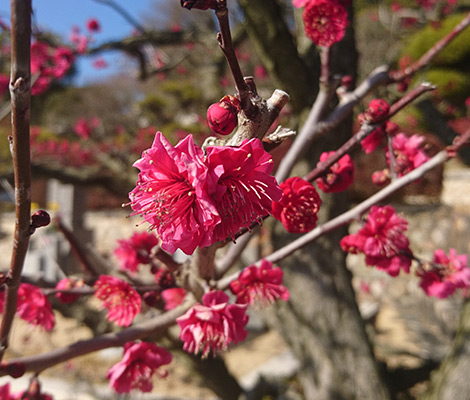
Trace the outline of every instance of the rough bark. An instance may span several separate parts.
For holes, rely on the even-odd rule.
[[[470,399],[470,381],[469,377],[470,365],[470,300],[467,299],[462,310],[456,335],[449,353],[442,363],[439,369],[431,375],[431,382],[429,390],[419,400],[443,400],[466,399]]]
[[[370,344],[357,306],[349,272],[346,268],[344,255],[339,246],[339,240],[346,232],[335,232],[281,262],[284,272],[284,284],[290,289],[291,297],[288,302],[280,305],[268,318],[269,323],[278,329],[300,362],[299,379],[306,399],[326,400],[337,399],[389,399],[390,395],[383,381]],[[275,0],[240,0],[247,19],[247,31],[266,59],[266,64],[284,90],[290,93],[294,106],[306,105],[316,92],[316,86],[310,81],[318,78],[312,69],[306,68],[315,60],[301,60],[282,18],[282,9]],[[356,76],[356,55],[352,29],[345,41],[333,51],[333,73],[341,72]],[[318,159],[320,152],[337,148],[351,135],[351,119],[310,149],[304,162],[312,167]],[[325,197],[322,206],[322,220],[328,219],[348,207],[347,195],[343,194]],[[292,236],[284,232],[283,228],[277,225],[274,232],[274,241],[276,248],[292,240]],[[315,57],[314,52],[308,51],[310,57]]]
[[[318,91],[318,81],[319,67],[316,71],[309,67],[299,55],[293,38],[284,19],[283,6],[277,0],[238,0],[244,12],[246,29],[270,75],[281,89],[287,92],[291,97],[290,103],[295,110],[300,111],[305,107],[311,105]]]

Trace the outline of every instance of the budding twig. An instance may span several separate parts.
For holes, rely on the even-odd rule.
[[[31,0],[11,0],[11,68],[10,87],[12,131],[12,141],[11,145],[15,182],[15,210],[16,218],[12,256],[6,289],[4,310],[0,332],[0,362],[8,345],[8,340],[17,304],[17,293],[30,236],[31,198],[30,136],[29,130],[30,126],[30,91],[31,77],[30,66],[31,24]]]

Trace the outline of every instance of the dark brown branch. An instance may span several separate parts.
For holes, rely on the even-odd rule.
[[[252,117],[256,114],[257,109],[251,102],[249,93],[249,89],[245,81],[233,46],[229,23],[228,12],[226,5],[226,0],[220,0],[217,5],[216,15],[219,23],[220,31],[217,37],[221,49],[225,56],[233,76],[240,100],[241,106],[248,118]]]
[[[10,85],[12,134],[10,146],[12,153],[15,182],[15,208],[16,218],[12,256],[6,289],[4,313],[0,330],[0,361],[8,345],[8,339],[16,310],[17,300],[17,292],[20,282],[24,261],[28,247],[30,235],[31,201],[30,135],[30,86],[31,82],[30,61],[31,29],[31,0],[11,0],[11,74]]]
[[[18,363],[25,367],[26,372],[33,372],[38,373],[46,369],[79,356],[85,355],[106,348],[123,346],[126,342],[142,339],[154,333],[161,332],[174,324],[176,318],[183,314],[192,304],[191,303],[178,307],[170,311],[160,315],[152,319],[115,333],[109,333],[86,340],[82,340],[61,348],[46,353],[9,360],[8,364]],[[0,376],[8,375],[5,367],[0,370]]]

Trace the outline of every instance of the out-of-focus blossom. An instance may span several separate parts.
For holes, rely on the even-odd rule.
[[[159,242],[157,237],[153,233],[147,232],[143,232],[139,233],[137,232],[128,239],[122,239],[118,240],[118,247],[114,250],[114,254],[119,260],[121,269],[133,273],[137,272],[139,264],[149,264],[151,261],[151,257],[152,249],[157,246]]]
[[[272,263],[263,259],[259,268],[253,265],[242,271],[237,279],[231,282],[230,289],[233,294],[237,296],[237,303],[263,307],[273,304],[276,300],[281,299],[285,301],[289,300],[289,291],[282,285],[283,275],[283,271],[278,267],[273,267]]]
[[[316,179],[316,183],[321,190],[326,193],[334,193],[346,190],[352,183],[354,179],[354,165],[350,156],[346,154],[330,167],[325,175]],[[319,163],[327,161],[335,152],[325,152],[320,155]]]
[[[182,288],[172,288],[161,291],[161,296],[164,301],[165,305],[164,307],[167,311],[172,309],[176,307],[182,303],[186,294],[186,291]]]
[[[176,319],[181,329],[179,337],[184,342],[183,349],[188,352],[196,354],[202,351],[202,356],[206,358],[212,348],[213,355],[218,350],[225,350],[232,342],[235,344],[244,340],[247,334],[245,327],[248,321],[248,317],[246,314],[246,305],[238,304],[230,304],[228,295],[221,291],[214,291],[205,294],[202,299],[204,304],[197,304],[191,308],[182,316]]]
[[[158,368],[171,362],[173,356],[167,350],[153,343],[147,342],[127,342],[124,347],[124,352],[123,359],[108,370],[107,377],[110,381],[111,386],[117,393],[127,393],[133,390],[138,390],[142,392],[148,392],[152,391],[153,385],[152,381],[154,373],[158,373],[162,378],[167,376],[167,372],[158,370]]]
[[[317,222],[317,215],[321,204],[321,200],[314,186],[310,183],[298,177],[291,177],[280,184],[283,194],[279,202],[272,202],[272,213],[275,218],[281,221],[286,230],[291,233],[304,233],[309,231],[314,228]]]
[[[10,79],[9,76],[2,74],[0,74],[0,96],[3,96],[9,89],[9,83]]]
[[[61,290],[70,290],[76,288],[80,288],[84,286],[84,282],[83,279],[72,278],[66,277],[59,281],[56,286],[56,289]],[[81,295],[70,293],[58,292],[55,296],[63,303],[67,304],[72,303],[79,299]]]
[[[86,26],[87,30],[91,33],[97,33],[101,32],[101,26],[97,18],[91,18],[86,21]]]
[[[100,57],[93,60],[92,65],[95,69],[104,69],[108,67],[109,66],[107,62],[104,58]]]
[[[20,317],[29,323],[36,326],[40,326],[47,331],[52,329],[54,326],[54,316],[51,305],[46,296],[41,290],[41,289],[31,284],[25,283],[21,283],[18,289],[17,312]]]
[[[120,279],[112,276],[101,275],[95,284],[95,296],[102,301],[102,306],[107,309],[108,313],[107,317],[109,321],[114,322],[119,326],[129,326],[135,317],[139,312],[141,308],[141,297],[134,288],[132,288],[130,284]]]
[[[424,137],[416,134],[409,137],[403,133],[399,133],[393,137],[392,144],[395,160],[395,170],[398,176],[402,176],[415,169],[419,166],[426,162],[429,158],[422,147],[424,141]],[[387,159],[390,165],[390,156],[387,150]]]
[[[345,31],[348,25],[348,18],[346,9],[337,1],[331,0],[317,0],[307,2],[303,14],[303,18],[306,35],[317,45],[329,47],[338,42],[344,37]]]
[[[365,120],[371,123],[374,123],[385,119],[389,114],[390,107],[386,101],[382,99],[373,99],[369,104],[367,109],[364,114]]]
[[[366,264],[370,266],[375,266],[379,269],[386,271],[390,276],[397,276],[402,268],[405,272],[409,272],[412,254],[409,248],[409,242],[404,233],[407,228],[407,221],[396,214],[392,206],[372,206],[364,225],[357,233],[346,236],[341,240],[340,245],[344,251],[355,254],[363,252],[366,256]]]
[[[426,265],[418,271],[418,276],[421,278],[420,285],[427,295],[439,298],[445,298],[450,296],[458,289],[466,289],[470,288],[470,270],[468,263],[467,255],[458,255],[454,249],[450,248],[448,257],[443,250],[439,249],[435,251],[432,264]]]

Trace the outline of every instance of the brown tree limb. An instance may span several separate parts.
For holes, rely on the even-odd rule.
[[[17,304],[17,292],[20,282],[24,262],[30,237],[31,203],[30,133],[30,96],[31,80],[30,61],[31,29],[31,0],[11,0],[11,68],[10,87],[12,131],[10,146],[12,154],[15,180],[15,210],[16,218],[12,256],[6,289],[4,310],[0,332],[0,361],[8,345],[9,336]]]

